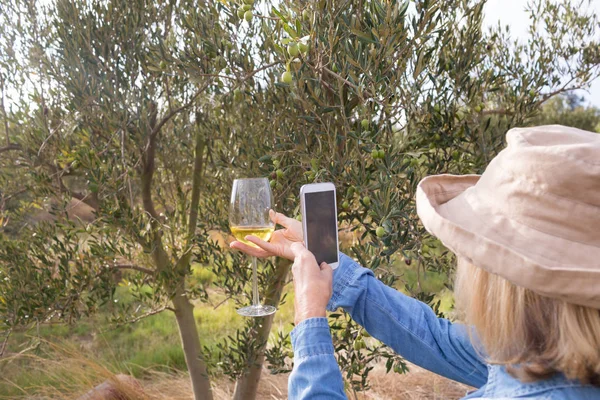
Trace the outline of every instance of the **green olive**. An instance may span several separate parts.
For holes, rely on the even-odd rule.
[[[383,159],[385,158],[385,151],[383,149],[379,149],[378,152],[378,158]]]
[[[349,208],[349,203],[348,201],[344,201],[341,206],[342,206],[342,210],[343,208],[344,210]]]
[[[367,128],[368,130],[369,124],[369,120],[365,119],[364,118],[361,122],[361,124],[362,128],[366,130]]]
[[[363,204],[368,207],[369,206],[371,205],[371,200],[369,196],[364,196],[362,200]]]
[[[294,57],[298,56],[299,52],[298,44],[293,42],[289,44],[287,50],[290,56]]]
[[[239,7],[237,11],[237,15],[240,19],[245,17],[244,16],[246,10],[244,10],[241,6],[240,9]]]
[[[347,191],[347,196],[351,198],[354,194],[356,189],[355,188],[354,186],[350,186]]]
[[[373,149],[371,152],[371,156],[373,159],[377,159],[379,157],[379,153],[377,149]]]
[[[161,61],[159,66],[160,66],[161,69],[166,69],[167,65],[168,64],[164,61]]]
[[[278,179],[279,179],[283,178],[284,174],[283,170],[279,169],[276,170],[276,175]]]
[[[251,22],[253,18],[253,16],[252,11],[246,11],[244,14],[244,18],[247,22]]]
[[[252,8],[251,5],[247,4],[243,4],[241,8],[245,11],[247,11],[251,9]]]
[[[298,45],[298,50],[299,48],[300,52],[305,53],[307,52],[309,48],[308,44],[306,44],[302,42],[301,41]]]
[[[386,235],[386,231],[384,227],[380,226],[376,229],[376,233],[377,237],[384,237]]]
[[[276,180],[270,180],[270,186],[271,188],[275,188],[276,184],[277,184]]]
[[[366,348],[366,345],[364,341],[362,340],[356,340],[353,345],[354,350],[358,351],[359,350]]]
[[[243,96],[243,92],[238,88],[237,87],[234,91],[234,99],[237,101],[241,100]]]
[[[283,83],[290,84],[293,82],[293,76],[291,72],[287,71],[286,71],[282,74],[281,79],[281,80]]]

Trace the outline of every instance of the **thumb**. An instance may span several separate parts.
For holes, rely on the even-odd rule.
[[[324,262],[320,264],[321,273],[325,278],[327,281],[331,282],[333,277],[333,270],[330,265],[325,262]]]

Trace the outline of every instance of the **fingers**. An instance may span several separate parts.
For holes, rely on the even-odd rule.
[[[289,228],[293,223],[297,222],[296,220],[288,217],[283,214],[273,211],[275,210],[270,210],[269,213],[271,220],[275,223],[285,227],[285,228]]]
[[[245,237],[246,240],[255,244],[267,252],[273,254],[271,255],[275,255],[277,252],[276,246],[268,242],[264,241],[259,238],[255,236],[250,235]]]
[[[271,256],[270,253],[261,248],[256,248],[243,243],[238,241],[234,241],[230,243],[230,247],[234,249],[239,250],[249,255],[262,258]]]

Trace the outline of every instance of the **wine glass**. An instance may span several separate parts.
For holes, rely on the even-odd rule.
[[[265,241],[269,241],[276,225],[270,220],[269,211],[273,206],[273,198],[268,179],[264,178],[250,178],[246,179],[235,179],[233,183],[230,205],[229,216],[230,229],[233,235],[237,240],[257,248],[255,244],[245,240],[246,235],[253,235]],[[252,305],[238,309],[238,314],[250,317],[258,317],[272,314],[276,311],[276,307],[260,304],[258,291],[257,272],[257,262],[256,257],[252,257]]]

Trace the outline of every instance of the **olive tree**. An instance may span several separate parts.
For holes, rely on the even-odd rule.
[[[301,184],[329,180],[337,184],[340,227],[347,233],[343,248],[384,281],[436,306],[436,295],[405,281],[388,266],[398,262],[423,270],[436,270],[450,276],[453,260],[434,239],[426,235],[415,216],[414,195],[417,182],[427,173],[479,173],[503,144],[503,135],[509,127],[526,123],[546,101],[559,94],[585,87],[599,74],[600,54],[595,30],[597,18],[570,2],[536,1],[530,5],[532,21],[530,40],[515,44],[503,27],[482,31],[483,2],[461,0],[389,1],[370,0],[260,1],[61,1],[43,5],[15,0],[2,5],[2,99],[11,97],[11,106],[1,103],[6,142],[0,149],[0,216],[11,231],[0,239],[0,313],[4,332],[54,320],[74,321],[114,301],[115,271],[126,271],[135,303],[112,306],[115,322],[126,323],[161,312],[175,312],[196,399],[210,397],[209,373],[222,372],[237,380],[236,399],[254,398],[265,359],[274,373],[291,369],[287,335],[279,331],[267,347],[273,317],[248,320],[242,329],[213,348],[202,347],[193,315],[193,301],[206,301],[210,294],[190,277],[193,262],[211,268],[219,279],[214,284],[236,303],[248,302],[245,289],[250,270],[236,267],[243,259],[214,242],[214,232],[227,232],[227,201],[231,180],[240,174],[270,176],[279,211],[298,216],[298,191]],[[341,312],[330,318],[338,358],[350,391],[366,390],[373,360],[385,360],[388,371],[405,372],[404,360],[376,341]],[[289,262],[278,260],[264,264],[259,281],[267,304],[278,305],[288,278]],[[36,208],[48,209],[55,217],[53,224],[28,225],[23,215]],[[73,201],[84,203],[94,211],[92,222],[77,221],[68,212]]]
[[[600,63],[597,17],[576,2],[534,1],[527,6],[531,19],[530,38],[525,42],[514,42],[505,26],[482,30],[484,1],[330,1],[282,2],[269,9],[263,8],[259,24],[248,27],[247,34],[253,35],[256,54],[266,62],[283,58],[285,64],[265,72],[250,103],[235,109],[247,125],[262,124],[266,146],[255,148],[255,156],[265,173],[270,173],[275,192],[281,199],[279,207],[289,215],[298,215],[297,195],[301,184],[328,180],[337,184],[340,227],[352,233],[343,248],[376,273],[377,277],[431,304],[437,310],[439,299],[416,284],[405,282],[388,266],[397,263],[452,275],[453,259],[436,240],[426,235],[416,216],[414,200],[416,185],[424,175],[438,173],[481,173],[491,158],[504,146],[504,134],[512,127],[527,124],[547,101],[558,95],[586,87],[598,76]],[[367,377],[374,360],[385,359],[388,371],[405,372],[405,362],[374,340],[363,340],[369,335],[340,313],[330,315],[337,356],[350,390],[362,390],[368,387]],[[289,364],[277,362],[281,349],[275,345],[271,362],[279,370],[289,370]]]
[[[224,251],[213,239],[213,233],[222,231],[227,219],[228,183],[236,169],[222,169],[213,156],[220,150],[235,158],[244,143],[230,143],[230,129],[213,119],[217,98],[240,101],[242,87],[267,66],[257,65],[245,45],[236,39],[238,17],[229,14],[222,4],[201,2],[90,1],[43,3],[13,1],[1,7],[4,20],[2,97],[12,97],[10,108],[2,102],[7,145],[2,147],[2,183],[2,215],[13,233],[0,237],[2,329],[6,332],[35,323],[57,320],[72,322],[109,303],[117,323],[129,323],[163,311],[175,313],[195,398],[211,398],[210,382],[193,311],[193,301],[207,301],[206,288],[190,279],[192,263]],[[117,283],[115,271],[128,271],[127,280],[135,301],[122,306],[113,303]],[[47,209],[54,217],[53,223],[15,225],[16,218],[38,208]],[[236,269],[221,283],[234,289],[241,303],[248,272]],[[75,204],[84,204],[94,212],[92,222],[74,221],[68,210]],[[240,263],[238,255],[227,256],[229,265]]]

